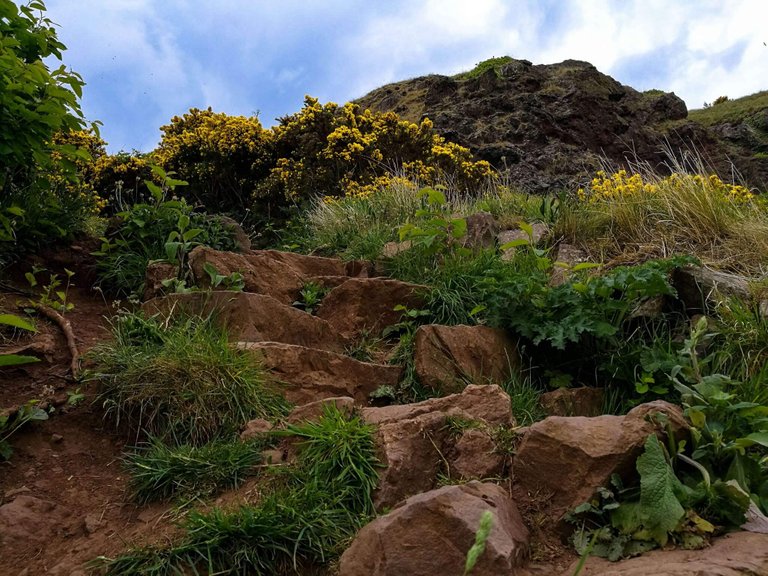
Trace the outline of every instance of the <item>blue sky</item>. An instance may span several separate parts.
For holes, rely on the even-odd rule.
[[[621,82],[641,90],[657,88],[678,93],[692,109],[723,95],[738,97],[768,88],[768,2],[761,0],[395,0],[376,2],[369,0],[47,0],[48,14],[59,26],[59,37],[68,47],[63,60],[87,81],[82,104],[88,119],[103,121],[102,134],[111,151],[154,148],[160,137],[160,126],[194,106],[235,115],[257,115],[265,126],[273,125],[276,118],[300,110],[305,93],[324,101],[346,102],[386,83],[431,73],[456,74],[489,57],[507,55],[541,64],[571,59],[586,60]]]

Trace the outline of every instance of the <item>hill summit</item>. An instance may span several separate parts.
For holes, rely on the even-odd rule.
[[[662,173],[669,172],[670,150],[678,159],[687,152],[695,152],[712,170],[730,178],[734,168],[750,185],[765,188],[768,178],[768,96],[765,92],[744,111],[735,100],[719,102],[713,107],[731,108],[733,113],[722,116],[689,114],[684,101],[673,93],[656,90],[640,92],[613,79],[586,62],[570,60],[555,64],[535,65],[529,61],[503,57],[481,62],[474,70],[454,76],[430,75],[385,85],[356,100],[362,107],[378,111],[393,111],[412,122],[429,116],[439,134],[471,149],[476,156],[507,172],[515,184],[531,192],[540,192],[578,184],[608,161],[620,165],[640,161]]]

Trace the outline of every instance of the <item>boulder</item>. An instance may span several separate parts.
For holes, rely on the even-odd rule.
[[[245,286],[244,291],[272,296],[284,304],[290,304],[298,298],[300,290],[309,278],[321,276],[365,276],[368,272],[368,266],[359,262],[346,263],[338,259],[302,255],[293,253],[270,250],[251,251],[241,254],[230,252],[217,251],[207,247],[199,246],[189,254],[189,263],[196,285],[205,287],[210,285],[210,279],[204,268],[207,263],[213,266],[219,274],[226,275],[236,272],[242,273]]]
[[[380,473],[379,485],[374,496],[374,502],[379,509],[393,506],[406,497],[434,488],[439,471],[447,464],[447,472],[454,470],[458,458],[461,475],[466,478],[481,478],[489,475],[488,470],[496,464],[489,464],[489,458],[470,458],[466,452],[466,444],[463,452],[455,447],[457,439],[451,436],[447,425],[449,417],[456,417],[474,422],[481,427],[514,425],[509,398],[500,387],[493,385],[469,385],[462,393],[412,404],[361,409],[365,421],[377,426],[376,438],[381,460],[385,467]]]
[[[498,225],[493,215],[487,212],[478,212],[465,217],[467,226],[466,235],[460,239],[461,245],[472,250],[478,250],[491,248],[495,247],[496,236],[498,232]]]
[[[402,371],[401,367],[362,362],[346,356],[325,350],[275,342],[250,342],[238,344],[240,348],[248,351],[258,358],[272,374],[273,378],[282,384],[285,397],[291,402],[298,405],[308,404],[317,400],[342,396],[352,397],[358,404],[366,405],[371,392],[383,385],[394,386],[398,383]]]
[[[349,414],[354,410],[355,404],[354,398],[347,396],[342,396],[338,397],[331,397],[297,406],[293,409],[286,419],[287,424],[298,424],[306,422],[316,421],[322,416],[326,405],[332,405],[345,414]]]
[[[564,388],[541,394],[539,398],[539,402],[545,413],[550,416],[580,416],[589,417],[601,415],[604,399],[604,392],[603,388],[581,387],[579,388]]]
[[[683,437],[688,427],[679,407],[662,401],[656,401],[638,406],[625,416],[571,417],[552,416],[532,425],[523,437],[513,461],[513,480],[532,494],[549,499],[554,515],[558,515],[589,499],[598,487],[607,485],[612,474],[617,473],[626,481],[635,475],[635,461],[642,452],[647,435],[655,433],[663,439],[666,427],[654,421],[660,412],[667,419],[676,435]]]
[[[671,282],[677,293],[679,299],[684,303],[689,314],[700,313],[706,313],[707,305],[713,295],[733,295],[745,299],[750,297],[749,283],[751,279],[741,276],[713,270],[702,266],[695,266],[691,265],[676,269],[672,274]]]
[[[768,575],[768,535],[745,532],[735,532],[713,540],[711,546],[702,550],[657,550],[648,552],[639,557],[616,562],[612,562],[596,557],[589,558],[580,574],[584,576],[645,576],[649,574],[656,576],[763,576]],[[571,567],[560,576],[572,576],[576,563]]]
[[[425,386],[448,393],[460,392],[467,383],[500,383],[508,379],[513,371],[519,367],[519,358],[515,343],[503,330],[482,326],[450,326],[428,325],[419,327],[415,333],[414,346],[414,361],[415,371],[420,383]]]
[[[564,243],[560,243],[557,248],[557,252],[555,262],[565,264],[567,267],[555,266],[552,271],[550,281],[550,286],[557,286],[565,283],[568,279],[570,275],[570,269],[576,265],[587,261],[588,257],[583,250],[571,244]]]
[[[327,322],[290,306],[283,304],[270,296],[243,292],[215,291],[213,292],[194,292],[183,294],[173,294],[146,302],[141,306],[146,314],[159,314],[164,317],[174,314],[183,313],[205,316],[212,314],[216,322],[227,329],[230,340],[248,342],[271,341],[310,347],[336,352],[344,352],[345,342]]]
[[[163,282],[178,277],[178,266],[168,262],[162,261],[155,261],[149,263],[146,268],[144,285],[143,300],[146,301],[152,298],[163,295],[165,292]]]
[[[395,306],[402,305],[410,309],[418,309],[424,306],[424,294],[428,288],[420,285],[382,278],[352,278],[328,292],[317,311],[317,316],[327,321],[344,338],[352,339],[363,331],[378,333],[386,327],[401,321],[402,311],[395,310]]]
[[[450,476],[459,480],[480,479],[492,478],[500,475],[503,469],[506,457],[498,448],[488,429],[470,428],[462,433],[455,443],[453,453],[449,456],[450,464]]]
[[[13,548],[22,550],[44,545],[53,534],[54,529],[65,525],[69,512],[54,502],[41,499],[30,495],[22,494],[17,496],[11,501],[0,506],[0,546],[8,550]]]
[[[472,572],[472,576],[497,576],[503,574],[511,574],[526,561],[528,554],[528,533],[516,505],[504,489],[494,484],[472,482],[462,485],[451,485],[411,497],[391,512],[376,519],[364,527],[341,557],[338,576],[433,576],[437,574],[458,575],[463,573],[467,553],[472,545],[483,513],[490,510],[493,517],[492,527],[483,552],[479,557]]]

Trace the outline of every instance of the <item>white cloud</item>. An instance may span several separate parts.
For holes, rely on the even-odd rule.
[[[544,64],[573,58],[588,61],[607,74],[628,75],[617,80],[635,86],[652,81],[657,88],[676,91],[693,108],[722,94],[736,97],[765,88],[768,75],[768,33],[763,22],[768,21],[768,5],[762,0],[497,0],[393,0],[387,3],[367,3],[351,0],[328,0],[323,2],[228,0],[207,3],[200,0],[48,0],[48,15],[61,25],[59,36],[68,46],[65,62],[83,75],[88,83],[84,105],[88,114],[105,121],[104,133],[119,147],[142,145],[158,136],[157,127],[191,106],[207,106],[237,115],[264,109],[262,120],[268,124],[274,116],[295,112],[307,92],[335,102],[357,97],[384,83],[428,73],[454,74],[492,56],[510,55]]]

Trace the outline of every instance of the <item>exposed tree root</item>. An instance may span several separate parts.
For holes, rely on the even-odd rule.
[[[46,317],[57,324],[65,335],[67,343],[71,356],[70,370],[74,380],[78,380],[80,371],[80,354],[76,344],[75,336],[70,322],[62,314],[47,306],[33,302],[27,302],[23,306],[33,308]]]

